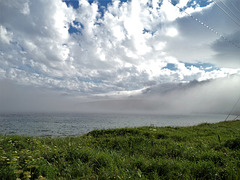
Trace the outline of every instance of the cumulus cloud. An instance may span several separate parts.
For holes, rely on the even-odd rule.
[[[114,0],[103,8],[101,2],[95,1],[79,0],[77,7],[73,7],[60,0],[43,1],[13,0],[12,2],[0,1],[0,36],[0,79],[12,80],[18,84],[41,88],[64,91],[84,96],[99,95],[103,96],[120,95],[133,95],[152,87],[164,83],[186,83],[195,80],[201,81],[223,77],[240,73],[237,65],[239,52],[233,49],[223,40],[191,18],[189,14],[213,26],[218,31],[225,35],[231,42],[238,43],[239,35],[234,24],[227,21],[227,27],[223,22],[219,22],[214,14],[221,12],[211,1],[202,2],[181,0],[171,4],[168,0],[158,1],[138,0],[126,1]],[[216,17],[226,20],[225,14],[221,14]]]
[[[12,33],[7,31],[5,27],[4,26],[0,26],[0,32],[1,34],[0,35],[2,43],[5,44],[3,43],[9,44],[12,38]]]

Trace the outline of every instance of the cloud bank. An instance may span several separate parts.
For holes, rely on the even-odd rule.
[[[83,97],[74,95],[58,93],[58,91],[48,90],[23,86],[19,86],[10,81],[0,81],[4,86],[0,86],[0,112],[79,112],[88,112],[103,113],[107,112],[116,113],[133,113],[156,114],[177,114],[200,113],[230,113],[239,115],[240,111],[240,103],[235,107],[233,107],[239,97],[239,90],[240,86],[239,82],[240,76],[236,75],[215,80],[198,82],[199,81],[193,81],[189,83],[170,83],[158,85],[143,91],[138,92],[138,95],[130,96],[126,97],[125,95],[105,96],[99,96]]]

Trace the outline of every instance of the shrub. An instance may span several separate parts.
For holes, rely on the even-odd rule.
[[[237,138],[229,140],[226,141],[224,145],[226,146],[224,147],[227,147],[231,149],[240,149],[240,137],[237,137]]]

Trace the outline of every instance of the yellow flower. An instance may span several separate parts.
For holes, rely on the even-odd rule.
[[[38,178],[38,180],[45,180],[46,178],[40,175]]]
[[[14,170],[14,173],[16,174],[20,174],[24,171],[22,170]]]
[[[31,173],[29,171],[25,171],[27,172],[24,172],[24,176],[28,178],[31,178]]]
[[[8,158],[4,156],[0,157],[4,160]]]
[[[17,159],[15,158],[13,158],[12,161],[17,161]]]

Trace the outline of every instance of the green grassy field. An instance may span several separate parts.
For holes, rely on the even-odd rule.
[[[103,130],[96,130],[82,136],[76,137],[52,138],[48,137],[44,138],[17,136],[0,136],[0,178],[3,179],[240,179],[240,120],[234,121],[227,121],[214,124],[202,124],[197,126],[187,127],[150,127],[130,128]]]

